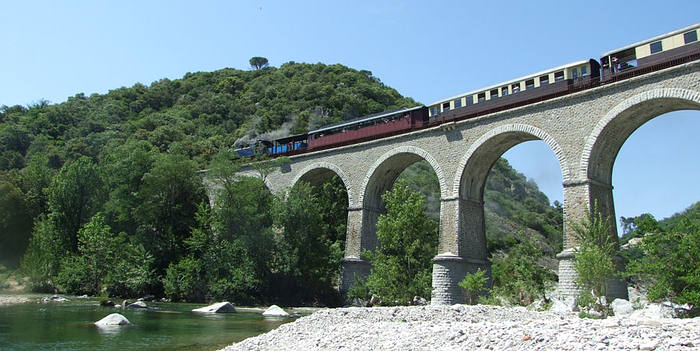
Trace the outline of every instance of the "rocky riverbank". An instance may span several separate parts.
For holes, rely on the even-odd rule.
[[[0,306],[3,306],[17,304],[30,302],[35,300],[35,298],[31,296],[25,295],[10,295],[0,294]]]
[[[581,319],[574,313],[533,312],[523,308],[510,308],[480,305],[476,306],[456,305],[452,306],[431,306],[333,309],[322,310],[264,334],[247,339],[224,349],[228,351],[239,350],[442,350],[465,349],[496,350],[599,350],[604,349],[627,350],[700,350],[700,318],[688,319],[636,319],[612,317],[604,320]]]

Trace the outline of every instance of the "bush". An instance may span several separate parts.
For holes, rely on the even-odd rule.
[[[354,279],[353,277],[354,282],[349,288],[347,292],[347,297],[350,299],[369,300],[370,296],[370,291],[366,284],[365,279],[361,278],[354,274]]]
[[[163,284],[166,296],[174,301],[184,301],[201,302],[205,300],[206,289],[207,285],[204,279],[202,265],[200,260],[190,257],[185,257],[175,264],[171,264],[167,269]]]
[[[603,218],[597,208],[597,204],[594,204],[594,209],[579,223],[572,223],[573,233],[580,247],[576,250],[574,267],[577,273],[576,282],[581,290],[578,301],[580,307],[592,309],[607,315],[609,308],[603,303],[606,291],[606,281],[615,276],[615,269],[613,258],[616,252],[615,242],[611,234],[611,225],[608,218]]]
[[[79,295],[87,294],[90,295],[98,295],[100,291],[100,285],[93,280],[94,274],[94,268],[86,258],[81,256],[73,256],[64,262],[60,271],[55,280],[57,285],[61,290],[70,294]]]
[[[494,284],[494,291],[498,294],[506,298],[512,303],[527,306],[535,300],[544,297],[545,291],[555,282],[556,276],[546,268],[537,263],[543,256],[542,251],[536,248],[533,242],[523,242],[512,247],[508,253],[503,253],[495,255],[492,259],[492,276]]]
[[[636,278],[648,291],[647,295],[650,300],[668,298],[680,303],[687,303],[700,306],[700,254],[700,226],[687,218],[683,218],[677,226],[667,231],[663,231],[653,219],[640,228],[644,232],[648,233],[637,247],[641,255],[632,259],[627,266],[628,275]]]
[[[479,294],[488,280],[489,279],[485,276],[485,272],[479,268],[476,273],[467,274],[463,280],[458,283],[461,288],[465,290],[468,299],[468,303],[471,305],[478,304]]]

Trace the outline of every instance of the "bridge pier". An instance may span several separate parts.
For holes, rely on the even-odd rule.
[[[355,283],[355,279],[358,278],[366,279],[369,274],[371,269],[371,265],[368,261],[358,257],[346,257],[341,260],[341,275],[340,290],[341,294],[345,295],[351,286]]]
[[[570,223],[580,223],[596,206],[601,215],[609,219],[611,226],[610,234],[617,248],[618,242],[614,206],[611,184],[589,179],[579,181],[564,182],[564,250],[555,257],[559,260],[559,283],[557,289],[560,296],[568,298],[576,298],[581,291],[576,282],[577,275],[574,268],[575,258],[575,251],[578,246]],[[611,278],[606,283],[606,296],[610,302],[616,298],[628,299],[627,286],[625,280],[621,278]],[[614,261],[617,272],[623,272],[625,263],[621,257],[615,256]]]

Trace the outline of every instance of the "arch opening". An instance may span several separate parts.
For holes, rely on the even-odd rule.
[[[492,201],[489,214],[492,217],[500,211],[502,215],[513,211],[513,209],[503,209],[503,204],[492,203],[499,197],[494,194],[485,199],[485,191],[490,172],[513,173],[506,160],[499,161],[507,151],[521,148],[520,144],[533,145],[532,141],[538,141],[540,157],[554,154],[556,162],[549,162],[555,165],[550,172],[550,178],[556,178],[554,171],[565,181],[568,174],[568,167],[561,150],[556,141],[543,131],[530,126],[514,125],[498,128],[480,138],[468,152],[461,165],[462,172],[459,179],[455,184],[457,191],[456,197],[459,201],[459,207],[457,223],[458,237],[452,249],[458,251],[460,256],[484,260],[488,257],[489,251],[486,236],[486,213],[484,209],[485,200]],[[523,201],[530,195],[535,197],[528,200],[528,205],[520,204],[520,207],[540,207],[544,208],[549,206],[548,200],[535,201],[542,196],[533,193],[536,186],[529,185],[526,177],[512,173],[507,180],[501,175],[500,181],[510,184],[508,189],[495,181],[491,181],[493,187],[498,187]],[[520,194],[515,194],[514,181],[520,184]],[[526,219],[521,218],[520,223],[527,227]],[[528,195],[525,189],[534,189],[528,191],[533,194]],[[529,225],[538,229],[534,222]],[[555,167],[561,172],[556,172]]]
[[[286,284],[307,303],[318,301],[329,306],[337,306],[342,303],[338,294],[338,285],[341,280],[341,270],[348,233],[347,227],[348,219],[349,193],[341,175],[329,167],[310,167],[300,174],[294,181],[279,212],[275,214],[279,220],[280,228],[283,232],[282,239],[289,255],[299,268],[296,274],[299,278]]]
[[[368,285],[374,281],[395,280],[398,287],[388,287],[387,292],[381,289],[372,292],[387,298],[409,304],[415,295],[429,300],[431,293],[432,260],[437,253],[439,226],[441,187],[441,173],[434,160],[428,155],[404,150],[399,152],[395,150],[379,159],[371,168],[365,180],[361,212],[362,230],[357,249],[361,251],[368,250],[373,251],[371,264],[379,268],[368,277]],[[398,269],[405,275],[399,279],[385,275]],[[418,201],[417,193],[424,199]]]
[[[609,180],[611,187],[611,204],[608,215],[617,220],[615,228],[619,237],[630,235],[634,225],[634,219],[644,214],[652,214],[658,221],[669,217],[700,201],[700,189],[696,185],[698,157],[695,151],[700,149],[700,142],[697,138],[697,132],[700,128],[700,107],[692,110],[674,110],[670,112],[657,111],[653,116],[648,114],[643,118],[622,115],[618,118],[627,118],[626,130],[622,128],[623,121],[617,121],[618,126],[610,127],[627,131],[615,140],[610,132],[602,133],[601,137],[609,140],[601,140],[599,153],[594,156],[589,167],[591,176],[597,179]],[[606,156],[602,149],[609,151]],[[625,237],[622,244],[630,238]]]

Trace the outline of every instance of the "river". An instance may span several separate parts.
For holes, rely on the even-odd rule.
[[[62,303],[43,303],[31,302],[0,307],[0,350],[140,350],[215,350],[252,336],[267,332],[294,319],[266,319],[258,312],[242,312],[227,314],[201,314],[189,312],[193,309],[205,306],[201,304],[175,303],[149,303],[149,310],[124,310],[99,306],[98,301],[94,299],[81,299],[69,297],[70,301]],[[120,312],[134,325],[105,329],[97,328],[93,323],[113,312]]]

